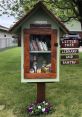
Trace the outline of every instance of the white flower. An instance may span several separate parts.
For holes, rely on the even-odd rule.
[[[45,104],[45,101],[43,101],[43,104]]]
[[[48,105],[48,103],[44,104],[47,105]]]
[[[38,109],[41,109],[41,106],[38,106]]]
[[[42,112],[45,112],[45,108],[42,108]]]
[[[33,114],[34,112],[35,111],[30,112]]]

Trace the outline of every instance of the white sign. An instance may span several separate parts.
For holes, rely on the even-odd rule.
[[[48,24],[48,22],[46,21],[36,21],[33,23],[38,24]]]

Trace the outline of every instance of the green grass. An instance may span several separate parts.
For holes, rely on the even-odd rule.
[[[21,67],[20,66],[20,48],[13,48],[11,49],[10,49],[3,51],[0,52],[0,105],[5,105],[5,109],[1,111],[0,112],[0,117],[28,117],[28,115],[26,112],[26,107],[31,103],[36,100],[36,84],[34,83],[25,83],[27,84],[21,83],[20,77],[21,79],[20,71]],[[46,99],[53,104],[54,108],[57,110],[50,115],[47,116],[50,117],[82,117],[82,53],[80,53],[80,64],[76,65],[64,65],[60,66],[60,82],[58,83],[47,83],[46,86]]]

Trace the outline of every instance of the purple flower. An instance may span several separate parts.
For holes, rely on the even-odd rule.
[[[49,112],[49,108],[45,108],[45,112],[48,113]]]
[[[51,103],[44,101],[40,103],[38,103],[36,102],[31,104],[28,108],[28,110],[29,114],[33,115],[42,114],[40,113],[47,114],[52,110],[52,105],[49,104]]]
[[[32,112],[33,108],[31,107],[27,109],[29,110],[27,111]]]

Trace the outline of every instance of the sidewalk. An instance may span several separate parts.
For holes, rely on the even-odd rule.
[[[82,52],[82,45],[79,49],[79,52]]]

